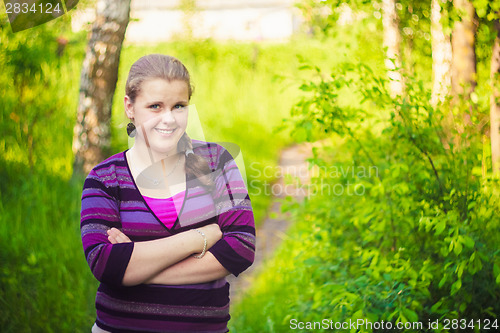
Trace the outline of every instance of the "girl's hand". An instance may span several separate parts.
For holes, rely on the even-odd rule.
[[[222,238],[222,233],[218,224],[212,224],[199,228],[199,229],[204,232],[207,238],[207,249],[211,248],[218,240]],[[107,229],[108,239],[112,244],[125,243],[132,241],[122,232],[116,228]]]
[[[131,242],[131,241],[124,233],[114,227],[109,230],[107,230],[108,238],[108,239],[112,244],[125,243]]]

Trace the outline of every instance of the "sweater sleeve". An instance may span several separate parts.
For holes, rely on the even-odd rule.
[[[224,236],[212,247],[209,250],[215,257],[228,271],[237,276],[251,265],[254,261],[255,247],[255,232],[254,219],[249,196],[243,180],[235,162],[229,153],[223,149],[219,162],[220,167],[215,180],[215,187],[214,200],[216,207],[218,223]]]
[[[98,281],[114,286],[121,286],[124,275],[134,247],[134,243],[111,244],[108,239],[107,231],[113,227],[121,228],[120,216],[117,201],[112,195],[111,189],[106,187],[93,170],[85,181],[82,195],[81,218],[81,225],[80,223],[82,242],[85,256],[92,272]]]

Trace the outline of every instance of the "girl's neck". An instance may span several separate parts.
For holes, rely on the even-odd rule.
[[[128,154],[129,159],[131,159],[136,168],[141,170],[147,168],[152,165],[161,161],[164,160],[165,165],[172,165],[176,163],[179,157],[177,150],[172,150],[170,153],[160,154],[147,147],[143,142],[142,144],[138,141],[136,141],[133,146],[129,149]]]

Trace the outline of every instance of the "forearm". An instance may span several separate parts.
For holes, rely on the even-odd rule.
[[[203,247],[203,239],[198,232],[194,230],[190,230],[179,234],[157,240],[142,242],[136,242],[129,262],[123,278],[123,285],[127,286],[131,286],[143,283],[155,276],[169,267],[179,262],[193,254],[201,251]]]
[[[207,252],[203,258],[199,259],[192,257],[187,258],[163,270],[153,277],[144,283],[151,284],[178,285],[203,283],[217,280],[230,274],[209,251]]]

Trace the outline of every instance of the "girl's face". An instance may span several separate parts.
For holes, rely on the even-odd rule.
[[[140,88],[140,92],[133,103],[128,96],[125,96],[125,108],[127,116],[134,121],[137,131],[136,140],[143,140],[146,145],[154,153],[164,157],[177,153],[177,144],[187,128],[189,95],[188,86],[186,82],[179,80],[168,81],[160,78],[153,78],[143,82]]]

